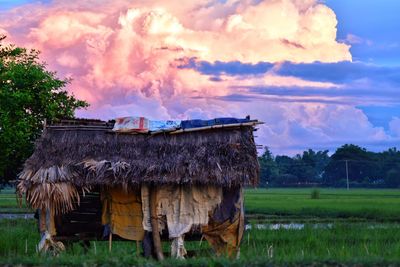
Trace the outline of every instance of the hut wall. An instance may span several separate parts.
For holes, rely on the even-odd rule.
[[[100,193],[98,189],[96,189],[91,192],[80,196],[80,203],[75,203],[75,209],[65,214],[60,214],[55,216],[56,235],[55,239],[69,239],[73,238],[82,239],[102,239],[103,227],[101,223],[101,208]]]

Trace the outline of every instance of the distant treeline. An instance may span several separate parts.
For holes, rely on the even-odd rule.
[[[328,150],[322,151],[315,151],[310,149],[293,157],[282,155],[273,156],[267,147],[264,152],[259,158],[260,168],[260,186],[271,187],[303,187],[310,186],[333,187],[347,187],[347,180],[350,187],[393,188],[400,188],[400,152],[395,148],[391,148],[385,151],[379,153],[368,151],[364,148],[351,144],[346,144],[339,148],[329,157]]]

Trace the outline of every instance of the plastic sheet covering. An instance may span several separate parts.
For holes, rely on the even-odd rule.
[[[225,255],[232,257],[238,255],[240,243],[242,239],[244,231],[244,220],[243,197],[242,190],[238,188],[236,189],[225,189],[229,191],[224,192],[224,198],[223,203],[216,208],[214,215],[210,219],[208,225],[202,227],[203,235],[213,248],[217,255]],[[229,195],[232,197],[225,200],[225,195]],[[222,210],[225,211],[234,211],[233,213],[227,212],[218,212]],[[228,201],[234,199],[235,197],[236,201]],[[221,221],[222,217],[226,220]],[[221,217],[221,214],[226,215]],[[236,198],[235,195],[239,196]]]
[[[117,118],[113,128],[113,131],[119,132],[123,132],[127,133],[131,132],[146,133],[149,131],[149,120],[144,117],[120,117],[122,118]]]
[[[230,124],[243,123],[251,121],[247,118],[242,119],[238,118],[218,118],[207,120],[194,119],[194,120],[150,120],[144,117],[122,117],[116,119],[114,126],[113,131],[129,133],[130,132],[135,133],[160,132],[168,131],[172,131],[176,130],[180,128],[185,129],[202,127],[218,125]]]
[[[167,121],[155,120],[149,120],[149,130],[152,132],[158,132],[173,131],[181,127],[181,121],[165,120]]]
[[[175,120],[150,120],[144,117],[120,117],[122,118],[117,118],[112,131],[128,133],[146,133],[150,131],[152,132],[156,132],[173,131],[181,127],[181,121],[179,120],[173,121]]]
[[[214,118],[216,119],[206,120],[198,120],[200,119],[192,120],[185,120],[181,122],[181,126],[183,129],[194,128],[210,126],[228,124],[243,123],[248,122],[251,120],[247,118],[243,119],[233,118]]]
[[[140,189],[132,190],[134,189],[124,189],[121,187],[104,188],[101,193],[102,207],[102,225],[109,225],[112,233],[118,235],[123,238],[131,240],[143,240],[144,232],[142,225],[143,216],[142,213],[142,206],[140,193]]]
[[[168,186],[157,187],[157,214],[159,217],[159,229],[160,231],[166,227],[168,228],[169,236],[171,238],[176,238],[181,236],[185,233],[189,232],[193,225],[207,225],[209,218],[208,213],[214,209],[222,201],[222,191],[221,187],[200,185],[184,186],[168,185]],[[147,186],[142,186],[142,191],[143,213],[144,217],[143,222],[143,228],[148,231],[151,231],[150,214],[148,201],[149,197]],[[160,219],[165,216],[166,222]]]

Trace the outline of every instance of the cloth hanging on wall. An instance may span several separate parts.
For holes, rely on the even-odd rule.
[[[171,244],[171,257],[173,258],[184,259],[184,257],[187,253],[187,252],[184,246],[184,241],[183,236],[179,236],[181,237],[174,238]]]
[[[160,231],[163,229],[168,228],[169,236],[171,238],[177,238],[190,231],[193,225],[204,225],[208,224],[209,214],[222,200],[222,190],[220,187],[204,185],[182,186],[168,185],[157,188],[157,215],[161,218],[165,215],[166,222],[159,220],[159,227]],[[143,228],[148,231],[151,231],[150,216],[148,198],[149,195],[147,186],[142,186],[143,220]]]
[[[142,213],[142,206],[140,193],[140,189],[124,189],[121,187],[110,187],[104,188],[101,192],[102,208],[102,224],[106,226],[108,225],[112,233],[129,240],[143,240],[144,232],[142,225],[143,216]]]
[[[244,231],[244,217],[243,194],[241,188],[226,188],[223,195],[224,195],[222,203],[215,209],[213,215],[210,219],[208,225],[202,226],[202,231],[205,238],[213,248],[217,255],[222,255],[224,254],[230,257],[237,255]]]

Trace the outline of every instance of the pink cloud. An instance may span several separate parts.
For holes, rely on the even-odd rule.
[[[302,62],[336,62],[351,59],[350,46],[336,40],[336,16],[330,8],[316,0],[217,1],[212,4],[208,1],[130,1],[126,0],[108,1],[57,1],[47,4],[33,4],[17,8],[6,13],[0,20],[0,33],[5,32],[11,41],[26,47],[39,48],[42,52],[42,57],[52,70],[57,70],[61,76],[73,77],[73,81],[68,90],[79,98],[87,100],[92,106],[87,110],[79,111],[76,115],[108,119],[119,116],[140,115],[161,119],[230,116],[242,117],[249,114],[266,122],[259,136],[259,142],[291,151],[291,146],[302,144],[307,140],[344,140],[346,136],[367,134],[373,138],[385,138],[380,129],[374,128],[357,108],[282,102],[272,103],[261,99],[250,102],[230,102],[217,99],[232,92],[232,86],[265,85],[328,88],[338,88],[342,85],[326,82],[315,82],[293,77],[281,77],[269,72],[264,75],[240,77],[221,77],[223,81],[215,82],[195,70],[178,67],[189,59],[209,61],[238,61],[250,63],[265,62],[279,63],[283,61]],[[354,128],[362,129],[362,133],[357,133]]]

